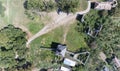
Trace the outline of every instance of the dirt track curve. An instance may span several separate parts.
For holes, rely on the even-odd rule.
[[[74,21],[76,18],[77,14],[85,14],[89,12],[91,7],[91,1],[88,1],[88,8],[86,10],[79,12],[74,13],[76,14],[71,14],[67,15],[66,13],[62,13],[59,15],[58,15],[57,19],[53,20],[52,23],[47,24],[44,28],[34,35],[29,39],[28,38],[28,42],[26,44],[27,48],[32,41],[40,36],[45,34],[58,27],[62,25],[67,25],[72,24],[70,22]]]

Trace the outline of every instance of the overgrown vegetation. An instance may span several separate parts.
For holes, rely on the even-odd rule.
[[[25,8],[29,10],[42,11],[53,11],[51,10],[55,9],[56,5],[55,7],[55,2],[52,0],[27,0],[24,5],[25,5]]]
[[[83,23],[78,23],[78,24],[77,28],[79,32],[83,32],[87,35],[86,31],[85,33],[86,28],[88,28],[88,27],[92,29],[93,31],[98,24],[102,24],[103,26],[102,30],[98,35],[98,36],[94,38],[88,35],[87,41],[86,41],[91,49],[91,55],[89,61],[85,67],[87,66],[88,70],[93,70],[91,71],[97,70],[98,70],[98,71],[102,69],[104,65],[106,65],[103,61],[102,62],[100,58],[99,60],[99,56],[98,56],[101,51],[104,52],[108,59],[109,58],[111,57],[113,53],[117,55],[116,56],[120,57],[119,54],[120,56],[119,47],[120,49],[119,45],[120,43],[118,42],[120,42],[119,38],[120,38],[119,36],[120,32],[119,33],[120,23],[118,22],[113,22],[111,18],[110,18],[111,16],[106,12],[108,11],[95,11],[91,10],[91,12],[87,15],[85,17],[85,22]],[[91,46],[92,44],[92,47]]]
[[[45,11],[49,12],[53,10],[57,10],[58,8],[58,11],[62,11],[68,13],[73,12],[73,13],[77,11],[81,10],[80,5],[83,5],[83,8],[87,6],[86,3],[87,5],[87,1],[75,0],[54,0],[56,1],[50,0],[28,0],[24,3],[24,7],[29,10],[40,12]],[[83,3],[85,4],[82,4]]]
[[[2,69],[7,68],[16,68],[17,70],[17,67],[22,67],[22,65],[26,63],[25,53],[27,49],[26,48],[26,37],[25,39],[26,35],[21,29],[20,29],[13,27],[15,26],[9,25],[8,26],[3,28],[3,29],[0,30],[0,68],[4,68]]]
[[[79,10],[80,2],[82,1],[78,0],[58,0],[57,3],[58,8],[62,11],[69,13],[70,12],[75,12]]]

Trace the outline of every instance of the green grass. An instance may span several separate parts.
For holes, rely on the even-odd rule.
[[[5,12],[6,9],[3,5],[4,2],[5,4],[6,0],[0,0],[0,14],[1,12],[0,17],[0,29],[7,25],[8,21],[8,19],[4,12]]]
[[[67,37],[67,42],[68,50],[75,52],[75,51],[79,51],[80,48],[83,48],[88,47],[86,43],[84,37],[85,39],[85,35],[82,33],[76,31],[78,30],[75,30],[76,24],[75,22],[74,24],[70,26],[71,28],[69,30]]]
[[[24,13],[25,10],[23,5],[24,1],[25,0],[0,0],[5,7],[5,11],[8,12],[8,16],[7,14],[4,14],[4,17],[0,17],[0,20],[2,20],[0,23],[0,28],[4,27],[5,25],[12,24],[20,24],[25,25],[30,21]]]
[[[43,23],[39,23],[34,21],[32,21],[28,23],[27,26],[29,30],[32,34],[36,34],[39,30],[43,28],[44,24],[43,26]]]
[[[38,47],[42,46],[46,47],[50,47],[50,46],[52,42],[63,43],[63,39],[65,39],[63,37],[65,29],[65,27],[60,27],[52,31],[47,34],[44,35],[36,39],[31,43],[31,47],[35,47],[34,46]],[[84,34],[80,33],[75,30],[76,25],[74,24],[70,26],[66,39],[66,44],[68,48],[68,50],[75,52],[75,51],[79,51],[80,48],[83,48],[88,47],[84,39],[85,38]]]
[[[0,13],[1,17],[5,17],[4,16],[5,7],[3,6],[1,0],[0,2],[0,10],[1,8]]]
[[[87,9],[88,4],[87,0],[81,0],[79,7],[79,11],[82,11]]]
[[[31,43],[31,47],[35,46],[39,47],[38,46],[40,47],[41,46],[47,47],[50,47],[51,43],[54,42],[60,42],[61,43],[63,39],[63,28],[61,27],[59,28],[58,28],[53,31],[49,32],[49,33],[42,36],[36,39]]]
[[[56,63],[54,64],[52,64],[51,61],[55,59],[56,61],[55,57],[56,57],[53,52],[50,51],[52,50],[47,50],[47,51],[43,49],[41,51],[41,46],[46,47],[44,48],[48,48],[52,46],[51,45],[52,42],[63,43],[63,38],[64,32],[66,28],[62,26],[58,28],[56,28],[56,29],[52,31],[47,34],[43,35],[44,36],[39,37],[32,42],[30,46],[30,53],[33,53],[29,55],[29,58],[33,63],[35,67],[37,66],[39,68],[43,68],[43,67],[47,68],[52,67],[56,67],[56,68],[60,65]],[[68,48],[68,50],[72,51],[73,52],[79,51],[81,47],[82,48],[88,47],[84,39],[85,36],[83,35],[85,34],[79,33],[75,30],[76,25],[74,24],[76,23],[72,24],[73,25],[69,26],[68,36],[67,34],[66,44]]]

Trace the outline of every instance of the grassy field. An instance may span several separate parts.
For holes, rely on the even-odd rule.
[[[24,6],[24,0],[0,0],[2,6],[3,4],[4,8],[5,6],[4,17],[0,17],[0,21],[1,19],[0,24],[0,29],[5,26],[9,24],[18,24],[19,26],[19,24],[24,26],[33,34],[37,33],[44,25],[43,26],[44,23],[40,20],[39,16],[36,16],[34,19],[34,20],[29,19],[25,14],[25,10],[23,4]],[[87,1],[83,0],[81,0],[80,9],[78,10],[82,11],[80,10],[85,10],[87,7]],[[43,20],[45,21],[48,19]],[[56,36],[55,33],[54,36]],[[58,40],[57,38],[56,40]],[[59,32],[58,33],[59,35]]]
[[[79,6],[80,7],[79,11],[83,11],[83,10],[87,9],[88,4],[87,1],[88,0],[81,0],[81,2]]]
[[[85,34],[78,32],[76,31],[78,30],[75,30],[76,27],[76,23],[75,23],[71,25],[67,35],[67,40],[66,38],[67,43],[66,43],[68,47],[68,50],[75,52],[73,51],[79,51],[80,49],[81,48],[88,47],[86,43],[84,37],[85,39]]]
[[[53,41],[54,42],[59,43],[63,43],[64,38],[63,37],[65,29],[65,27],[63,26],[60,27],[50,32],[49,33],[42,36],[36,39],[31,43],[30,48],[30,52],[32,52],[32,54],[30,54],[30,60],[33,60],[34,67],[43,68],[48,68],[50,67],[57,68],[61,66],[57,63],[51,63],[52,59],[54,62],[54,60],[58,60],[58,58],[56,58],[55,53],[51,52],[51,50],[46,50],[41,48],[41,47],[46,48],[50,48]],[[65,43],[67,46],[69,51],[76,52],[77,52],[81,49],[79,48],[84,48],[88,47],[86,43],[84,38],[85,38],[84,34],[80,33],[78,33],[75,29],[76,25],[75,23],[69,26],[69,28],[68,33],[66,37],[66,41]]]
[[[2,8],[0,12],[3,12],[1,13],[5,15],[3,16],[4,17],[0,16],[0,29],[9,24],[13,24],[14,26],[14,24],[21,25],[25,27],[33,34],[37,33],[40,29],[44,26],[39,17],[35,17],[35,20],[32,20],[27,17],[27,15],[25,15],[25,10],[23,4],[24,4],[24,0],[0,0],[0,9],[2,5],[5,9],[5,11],[1,11],[3,10]]]
[[[3,4],[3,3],[7,2],[4,0],[0,0],[0,9],[1,11],[0,12],[5,16],[0,16],[0,28],[4,27],[4,25],[5,27],[8,22],[8,17],[4,14],[6,13],[4,13],[6,9]],[[3,10],[3,8],[4,8],[4,9]]]
[[[40,37],[36,39],[31,43],[31,47],[38,47],[42,46],[46,47],[50,47],[50,46],[52,42],[63,43],[64,37],[63,39],[65,28],[66,27],[62,26],[52,31],[47,34]],[[67,44],[68,50],[75,52],[75,51],[79,51],[80,48],[88,47],[84,39],[85,38],[84,34],[80,33],[75,30],[76,24],[73,24],[69,26],[69,28],[66,38],[66,42],[63,44]]]

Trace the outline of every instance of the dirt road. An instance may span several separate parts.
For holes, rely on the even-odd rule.
[[[35,39],[40,36],[43,35],[51,31],[52,30],[62,25],[68,25],[71,24],[70,22],[74,21],[76,19],[77,14],[85,14],[88,13],[90,11],[90,7],[91,7],[91,1],[88,1],[88,8],[85,10],[80,12],[76,12],[75,14],[70,14],[68,15],[66,13],[62,13],[59,15],[56,16],[56,18],[54,16],[50,18],[55,18],[55,19],[53,19],[53,21],[45,26],[42,30],[41,30],[29,39],[28,39],[28,42],[26,44],[27,48],[31,42]],[[56,12],[54,14],[58,14]],[[56,18],[58,18],[56,19]]]

